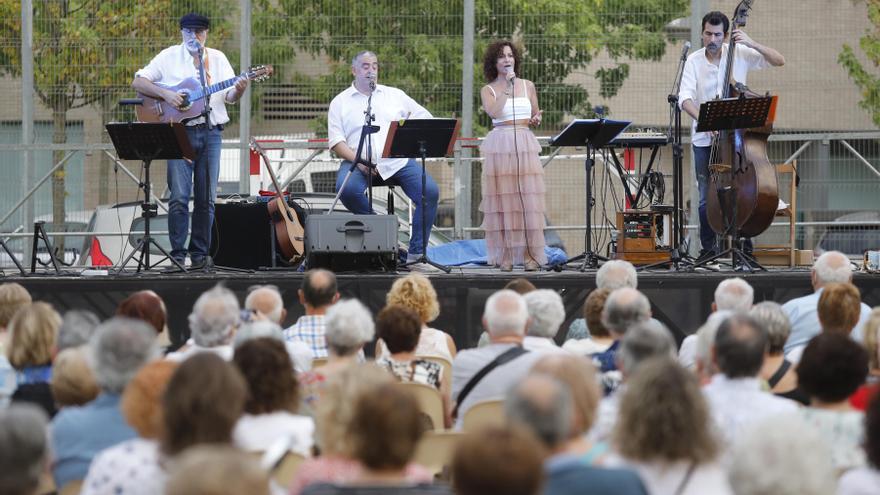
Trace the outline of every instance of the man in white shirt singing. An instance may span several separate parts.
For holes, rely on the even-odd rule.
[[[342,203],[354,214],[372,214],[365,192],[371,180],[373,185],[391,184],[399,185],[415,205],[409,250],[408,261],[413,261],[423,254],[422,201],[422,168],[415,159],[380,159],[391,122],[403,119],[418,119],[433,118],[428,111],[399,89],[378,84],[379,65],[376,55],[368,50],[357,54],[352,61],[353,84],[332,99],[328,114],[328,147],[343,159],[337,175],[336,190],[339,191],[347,173],[355,159],[365,119],[368,99],[372,94],[371,108],[375,118],[373,124],[380,127],[379,132],[369,135],[361,153],[361,158],[377,166],[372,169],[360,163],[352,174],[340,196]],[[424,232],[429,236],[436,214],[439,191],[434,179],[428,174],[426,181],[425,193]]]
[[[214,92],[209,98],[211,111],[207,120],[200,116],[186,122],[187,134],[196,157],[194,161],[168,160],[167,180],[170,193],[168,226],[172,257],[183,265],[188,250],[194,270],[205,267],[208,261],[221,151],[221,134],[223,127],[229,120],[225,105],[238,102],[247,87],[248,80],[240,77],[231,88]],[[209,85],[230,79],[236,76],[224,52],[206,47],[210,19],[199,14],[189,13],[179,19],[183,43],[166,48],[135,74],[132,88],[145,95],[160,99],[177,108],[185,102],[181,94],[165,86],[175,86],[189,78],[201,79],[199,57],[204,53],[205,82]],[[190,219],[189,202],[192,192],[194,204],[189,247],[185,246]]]
[[[696,175],[700,195],[699,209],[701,249],[700,258],[704,259],[714,254],[717,250],[715,234],[709,225],[706,208],[708,180],[708,169],[712,136],[707,132],[696,132],[700,104],[721,96],[725,84],[723,80],[727,67],[727,56],[729,45],[722,42],[728,39],[730,22],[724,14],[716,10],[705,15],[702,20],[702,40],[704,47],[690,55],[685,63],[679,95],[680,107],[693,118],[691,133]],[[755,42],[743,31],[736,29],[732,34],[736,46],[732,76],[735,81],[746,85],[747,72],[774,66],[783,66],[786,60],[777,50]]]

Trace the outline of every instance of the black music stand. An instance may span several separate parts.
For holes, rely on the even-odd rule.
[[[141,206],[144,223],[144,234],[133,250],[120,265],[119,273],[140,250],[137,272],[153,268],[150,263],[150,245],[154,246],[182,272],[186,271],[185,267],[171,256],[150,234],[150,219],[157,215],[158,206],[150,201],[151,195],[150,162],[157,159],[181,159],[194,160],[195,156],[184,127],[183,123],[149,123],[129,122],[127,123],[108,123],[106,127],[119,158],[125,160],[142,160],[144,167],[144,180],[138,185],[144,192],[144,198]]]
[[[700,108],[697,132],[724,131],[763,127],[771,123],[775,114],[776,96],[748,98],[741,96],[734,98],[716,99],[701,104]],[[730,171],[718,171],[714,173],[728,173],[730,177],[729,185],[717,191],[722,214],[727,225],[722,235],[730,237],[730,247],[712,256],[694,264],[693,268],[702,267],[729,255],[731,269],[752,272],[756,269],[767,271],[755,258],[741,248],[743,240],[739,237],[737,192],[734,177],[737,173],[741,173],[742,161],[737,161],[729,165]]]
[[[422,193],[420,201],[420,208],[422,231],[422,248],[420,257],[416,260],[402,265],[406,267],[421,263],[428,264],[447,273],[452,270],[448,267],[432,261],[427,257],[428,233],[425,216],[426,162],[427,157],[445,157],[452,154],[455,141],[458,136],[461,122],[457,119],[412,119],[391,122],[382,157],[387,158],[420,158],[422,167]]]
[[[592,226],[591,215],[593,199],[592,194],[592,172],[595,161],[595,150],[606,145],[631,124],[631,122],[602,119],[579,119],[571,122],[556,136],[551,139],[549,145],[556,146],[587,147],[587,156],[585,160],[585,219],[586,223],[585,242],[585,251],[577,256],[568,259],[561,265],[566,265],[579,260],[584,260],[578,270],[582,272],[589,268],[594,269],[598,266],[598,261],[608,261],[608,259],[593,252],[592,247]]]

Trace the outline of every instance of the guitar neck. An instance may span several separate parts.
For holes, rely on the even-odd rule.
[[[207,95],[208,97],[214,93],[224,90],[234,85],[236,81],[240,78],[245,76],[237,76],[212,85],[211,85],[206,88],[206,92],[204,92],[200,89],[192,93],[191,97],[191,101],[196,101],[203,98]]]

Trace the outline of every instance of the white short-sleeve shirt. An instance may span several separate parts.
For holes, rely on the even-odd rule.
[[[696,51],[687,58],[683,72],[679,94],[679,105],[690,99],[698,105],[721,96],[724,87],[723,80],[727,67],[728,44],[723,44],[719,65],[715,65],[708,60],[705,47]],[[732,78],[739,83],[746,84],[748,71],[753,70],[759,70],[772,66],[758,50],[742,45],[738,45],[735,52]],[[694,119],[691,130],[692,142],[693,146],[711,146],[711,141],[710,133],[696,132],[697,123]]]
[[[199,79],[199,71],[193,57],[183,43],[166,48],[158,54],[143,68],[137,71],[135,76],[144,78],[154,83],[160,83],[165,86],[174,86],[189,78]],[[237,76],[223,52],[210,48],[206,48],[207,72],[210,77],[212,85]],[[227,113],[225,96],[228,91],[232,90],[233,86],[210,95],[211,117],[212,124],[225,124],[230,120]]]
[[[417,103],[402,90],[378,84],[373,94],[371,110],[375,117],[373,124],[380,127],[380,131],[372,135],[372,162],[377,164],[378,172],[384,180],[390,178],[406,164],[408,160],[404,158],[396,159],[379,159],[383,151],[391,122],[406,119],[424,119],[433,118],[429,111]],[[331,149],[339,143],[344,142],[356,153],[365,119],[368,97],[356,89],[354,84],[336,96],[331,102],[328,113],[328,148]],[[367,159],[366,143],[360,157]]]

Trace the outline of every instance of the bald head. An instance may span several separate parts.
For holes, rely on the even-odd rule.
[[[818,289],[829,283],[847,283],[851,281],[852,277],[852,270],[850,262],[846,255],[838,251],[830,251],[821,255],[816,261],[813,266],[811,275],[814,289]]]
[[[286,312],[281,295],[275,287],[267,286],[261,286],[251,291],[245,299],[245,309],[259,312],[266,317],[272,322],[280,325],[286,316]]]
[[[618,337],[626,333],[627,329],[637,323],[649,320],[651,316],[650,303],[642,293],[632,288],[622,288],[612,292],[606,301],[602,314],[602,322],[608,330]]]
[[[571,394],[567,386],[547,375],[541,374],[533,374],[528,376],[509,392],[505,402],[505,414],[511,422],[519,423],[532,430],[545,446],[551,449],[558,447],[568,439],[571,425],[573,410]]]
[[[306,272],[301,283],[301,287],[298,292],[301,303],[306,306],[307,314],[311,311],[321,312],[326,311],[326,308],[335,303],[339,297],[335,275],[330,271],[322,269],[314,269]]]

